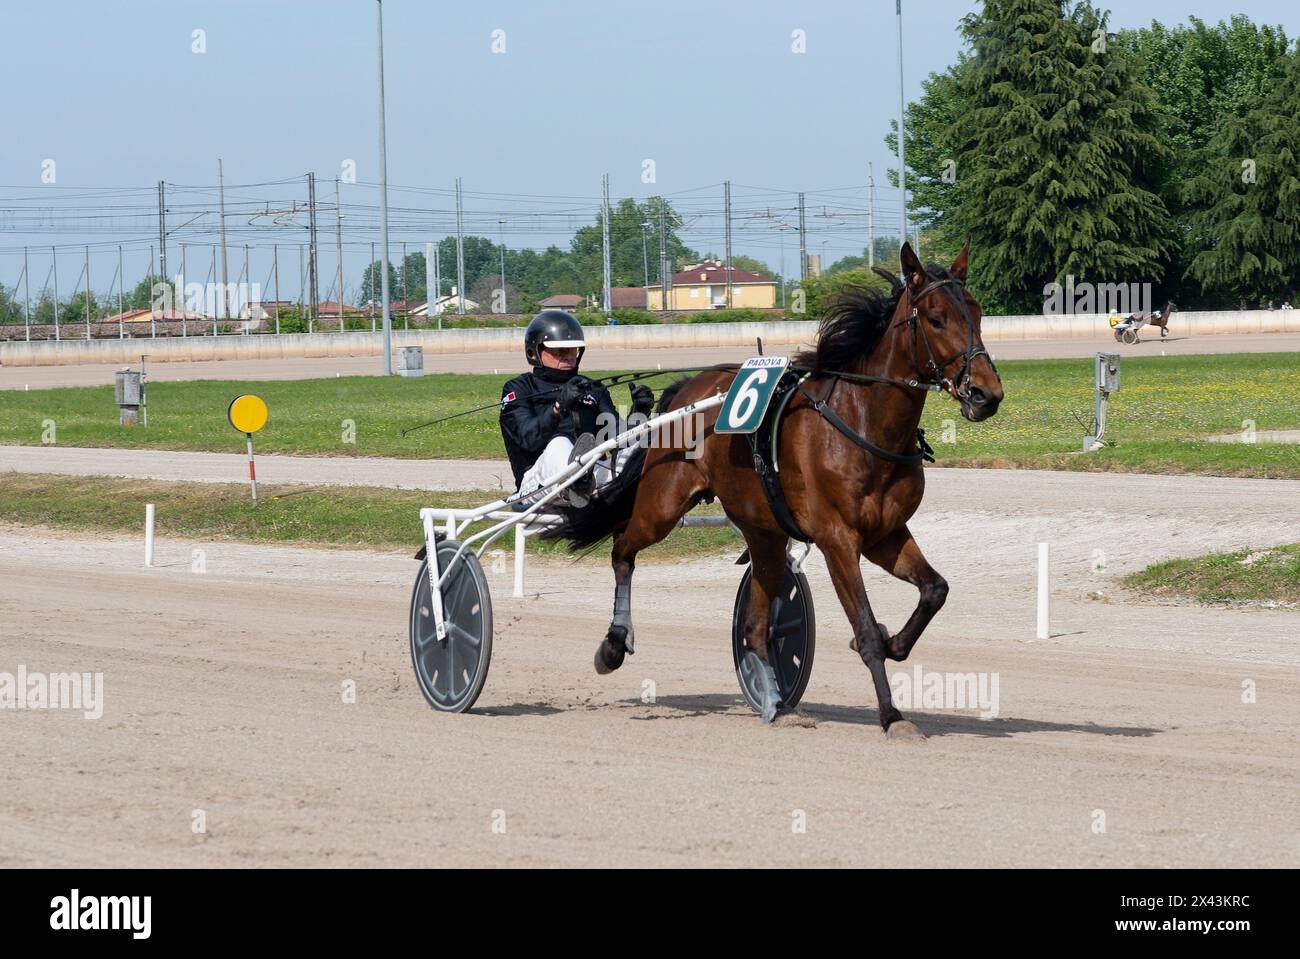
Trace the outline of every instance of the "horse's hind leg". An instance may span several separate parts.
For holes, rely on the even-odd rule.
[[[891,637],[880,627],[885,643],[885,653],[888,658],[897,661],[904,661],[926,627],[944,604],[948,593],[947,581],[930,566],[906,526],[905,526],[865,551],[866,558],[890,574],[917,587],[919,591],[918,605],[902,629]]]
[[[760,700],[760,716],[764,723],[773,722],[780,704],[780,693],[774,669],[769,658],[770,615],[774,598],[779,595],[784,579],[788,538],[785,534],[772,532],[750,527],[741,527],[749,550],[753,569],[748,606],[743,616],[746,652],[741,668],[751,671],[757,680],[755,684]]]
[[[606,636],[595,653],[595,669],[600,675],[612,672],[622,665],[626,653],[634,652],[634,633],[631,617],[631,582],[637,554],[665,538],[690,506],[694,491],[686,476],[677,476],[648,489],[644,483],[638,491],[633,513],[625,530],[615,538],[612,553],[612,564],[615,576],[615,592],[613,616]]]

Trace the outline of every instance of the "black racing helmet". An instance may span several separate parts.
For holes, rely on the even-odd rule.
[[[578,353],[574,373],[579,368],[585,349],[585,341],[582,326],[570,312],[556,309],[547,309],[537,314],[530,322],[525,332],[524,343],[526,359],[531,366],[538,367],[542,365],[540,350],[543,346],[550,348],[578,348]]]

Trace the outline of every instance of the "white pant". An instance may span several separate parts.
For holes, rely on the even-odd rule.
[[[548,443],[532,466],[525,472],[520,485],[520,493],[527,493],[539,488],[544,480],[562,471],[567,465],[574,445],[573,441],[563,436],[556,436]],[[596,462],[592,472],[595,487],[600,487],[608,483],[613,475],[606,459]],[[635,446],[617,450],[616,468],[621,468]]]

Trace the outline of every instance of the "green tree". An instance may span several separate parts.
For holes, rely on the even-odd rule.
[[[381,270],[381,261],[376,260],[364,269],[356,305],[361,306],[367,304],[372,300],[378,303],[381,298],[382,275]],[[390,300],[395,300],[399,297],[400,286],[397,272],[391,259],[388,265]]]
[[[1243,293],[1239,284],[1220,282],[1199,283],[1185,279],[1205,272],[1207,262],[1203,257],[1195,274],[1192,267],[1208,236],[1185,184],[1207,173],[1206,162],[1224,159],[1225,140],[1207,155],[1206,150],[1212,137],[1229,132],[1260,101],[1279,76],[1288,41],[1281,26],[1257,25],[1241,14],[1211,27],[1193,16],[1188,24],[1169,28],[1155,21],[1147,28],[1120,31],[1111,46],[1128,54],[1144,81],[1156,90],[1166,108],[1162,113],[1159,137],[1168,149],[1164,167],[1162,196],[1174,219],[1178,246],[1167,274],[1171,283],[1168,293],[1184,304],[1227,305]]]
[[[698,259],[698,255],[681,241],[678,234],[683,222],[667,201],[654,196],[641,204],[627,197],[610,207],[611,286],[640,286],[644,283],[645,265],[647,258],[651,285],[659,283],[659,222],[661,209],[664,214],[667,250],[671,267],[675,272],[682,264]],[[594,225],[580,228],[571,242],[571,255],[578,288],[561,291],[588,295],[600,294],[603,286],[603,233],[600,213],[596,214]]]
[[[932,254],[937,261],[952,262],[966,240],[950,221],[965,200],[966,164],[969,158],[959,156],[959,127],[965,120],[967,75],[972,68],[970,58],[962,52],[957,63],[942,73],[932,73],[922,84],[923,93],[920,100],[908,104],[906,111],[907,133],[905,142],[908,167],[908,205],[909,225],[927,231],[937,249],[924,244],[922,253],[928,259]],[[889,266],[897,267],[900,245],[897,236],[877,237],[877,262]],[[897,153],[897,121],[891,121],[891,131],[884,140],[891,153]],[[887,170],[887,179],[893,190],[898,188],[897,168]],[[877,224],[889,230],[894,224],[882,223],[878,217]]]
[[[1041,309],[1044,286],[1067,276],[1094,282],[1156,282],[1172,249],[1171,220],[1158,194],[1158,161],[1165,151],[1157,136],[1159,121],[1156,95],[1135,75],[1130,57],[1112,54],[1096,41],[1105,32],[1105,16],[1086,3],[1066,8],[1060,0],[986,0],[982,12],[963,19],[962,30],[973,51],[969,63],[954,75],[962,113],[952,128],[960,201],[944,231],[947,237],[970,237],[973,252],[971,284],[977,296],[1005,309]]]
[[[1224,115],[1215,134],[1196,155],[1194,168],[1198,171],[1185,182],[1180,194],[1188,209],[1189,242],[1196,251],[1186,272],[1206,291],[1212,291],[1221,299],[1245,298],[1251,301],[1280,294],[1293,285],[1300,270],[1300,55],[1299,51],[1280,59],[1280,77],[1267,89],[1258,105],[1241,116]]]
[[[24,302],[17,295],[17,287],[9,288],[0,283],[0,324],[20,324],[24,322]]]

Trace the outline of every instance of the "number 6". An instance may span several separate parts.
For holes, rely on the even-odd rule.
[[[754,411],[759,401],[759,394],[755,387],[766,382],[769,372],[765,369],[759,369],[754,371],[742,385],[737,394],[737,401],[730,412],[728,418],[728,425],[733,428],[740,428]]]

